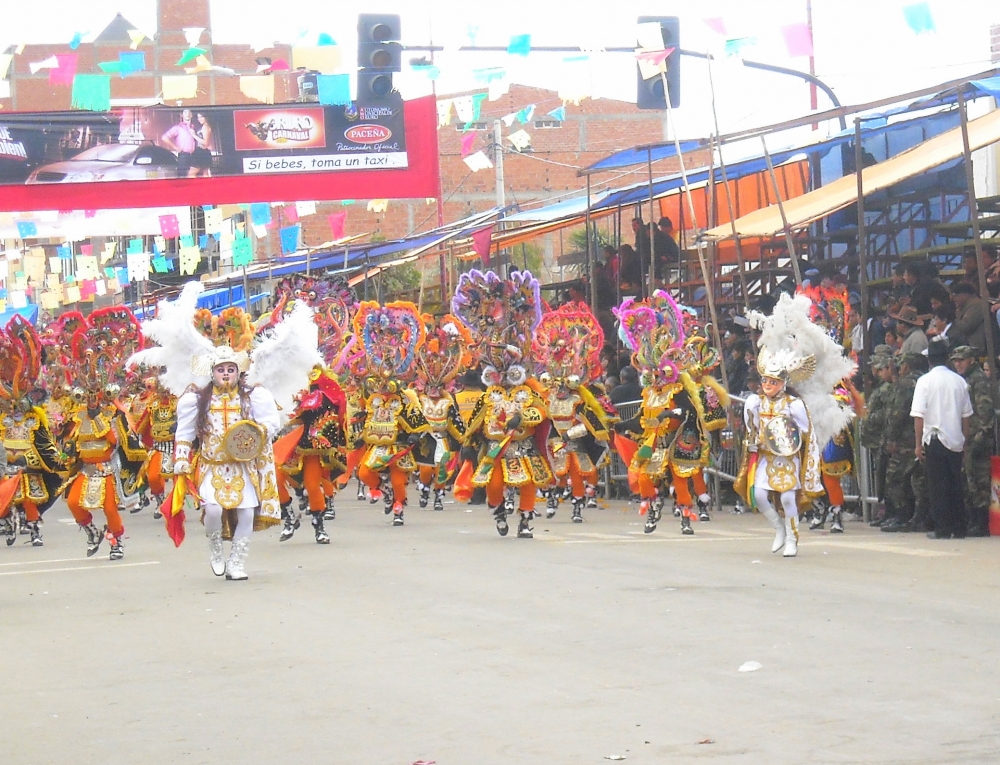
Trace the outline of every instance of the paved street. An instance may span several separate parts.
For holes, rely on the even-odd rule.
[[[328,548],[315,545],[309,527],[281,545],[276,530],[253,536],[246,583],[212,577],[201,527],[189,520],[187,541],[176,550],[148,511],[127,519],[126,559],[111,564],[105,544],[95,558],[85,559],[85,540],[60,504],[46,516],[44,548],[0,547],[0,631],[5,656],[0,711],[6,730],[0,761],[9,765],[116,763],[340,763],[408,765],[420,759],[444,765],[585,764],[623,758],[630,763],[995,763],[1000,745],[1000,542],[987,539],[935,542],[921,535],[883,535],[855,521],[843,536],[804,531],[799,559],[784,560],[769,553],[771,534],[760,517],[720,514],[683,538],[673,517],[645,537],[638,514],[621,503],[589,511],[587,524],[570,524],[567,504],[552,521],[536,520],[536,540],[499,539],[485,509],[448,505],[443,513],[410,508],[405,528],[392,528],[378,507],[342,501]],[[738,672],[750,660],[762,664],[757,672]]]

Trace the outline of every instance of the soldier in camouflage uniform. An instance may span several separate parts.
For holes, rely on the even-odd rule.
[[[885,503],[885,478],[889,455],[885,445],[885,429],[888,406],[892,398],[896,373],[895,363],[890,346],[882,345],[876,347],[870,360],[871,370],[878,384],[868,398],[866,415],[861,424],[860,436],[862,445],[869,449],[871,458],[875,467],[876,494],[881,502]],[[886,507],[885,511],[871,522],[871,526],[879,526],[891,515]]]
[[[977,350],[969,346],[958,346],[950,355],[955,371],[962,375],[968,385],[974,414],[969,419],[968,435],[965,444],[963,469],[966,479],[965,499],[970,518],[968,536],[989,536],[988,519],[991,496],[991,458],[994,446],[994,431],[996,419],[996,401],[994,395],[994,383],[984,372],[979,364]]]
[[[887,506],[892,515],[880,526],[883,532],[923,531],[929,522],[929,517],[924,470],[923,466],[916,458],[914,421],[910,414],[916,381],[927,369],[927,358],[917,353],[905,353],[898,359],[899,377],[895,384],[892,397],[887,408],[885,431],[885,447],[889,455],[886,471],[886,488]]]

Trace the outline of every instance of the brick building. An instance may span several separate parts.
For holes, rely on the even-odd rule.
[[[494,155],[493,124],[498,119],[534,103],[536,112],[528,124],[504,127],[506,198],[509,205],[564,197],[585,187],[576,172],[617,149],[666,139],[665,113],[638,110],[634,104],[612,100],[585,100],[579,105],[567,104],[565,121],[556,121],[546,114],[562,104],[554,91],[512,84],[509,93],[494,102],[483,100],[480,119],[471,128],[477,134],[472,150]],[[143,39],[136,49],[146,54],[146,70],[111,79],[113,105],[157,100],[161,93],[161,77],[185,73],[176,63],[188,46],[184,28],[204,27],[198,45],[212,65],[232,70],[236,75],[215,71],[200,72],[197,98],[185,100],[183,105],[238,104],[256,103],[240,91],[239,75],[255,75],[260,58],[292,60],[291,46],[283,45],[256,51],[249,45],[213,45],[210,0],[157,0],[157,30],[154,39]],[[347,210],[347,235],[368,233],[391,239],[437,225],[437,210],[433,201],[423,200],[392,200],[384,213],[368,212],[363,202],[346,207],[340,201],[319,204],[316,215],[302,219],[303,245],[315,246],[331,239],[327,214]],[[495,171],[487,170],[471,173],[461,158],[463,126],[454,115],[450,125],[438,129],[445,222],[493,207],[496,198]],[[27,46],[15,59],[11,73],[11,98],[0,100],[3,111],[57,111],[70,109],[71,87],[50,84],[46,68],[32,75],[29,64],[71,52],[66,43]],[[100,73],[99,62],[117,60],[119,52],[129,50],[131,23],[119,13],[92,43],[81,43],[76,50],[78,73]],[[275,71],[275,102],[291,102],[298,96],[297,72]],[[514,152],[506,136],[522,127],[532,136],[532,146],[523,153]],[[645,179],[644,170],[627,177],[597,176],[594,180],[595,191],[612,182],[618,185]],[[258,245],[260,257],[280,250],[276,231]],[[659,163],[655,171],[661,174],[671,169],[670,163]],[[693,159],[692,166],[703,164],[708,156]]]

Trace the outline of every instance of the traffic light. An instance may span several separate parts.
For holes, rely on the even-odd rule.
[[[401,20],[399,15],[389,14],[358,14],[358,101],[368,101],[374,99],[381,99],[393,91],[392,74],[401,71],[402,46],[399,41],[401,37]]]
[[[670,108],[680,107],[680,26],[679,17],[640,16],[637,23],[659,23],[664,48],[674,48],[666,60],[666,79],[670,97]],[[665,110],[666,105],[662,78],[658,76],[645,80],[637,67],[637,107],[643,109]]]

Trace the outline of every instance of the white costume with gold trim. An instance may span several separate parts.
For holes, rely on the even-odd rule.
[[[261,386],[250,390],[247,412],[242,412],[238,392],[235,388],[229,391],[213,390],[208,419],[208,435],[201,445],[195,483],[203,503],[216,504],[227,510],[260,507],[260,516],[281,520],[271,442],[280,429],[279,414],[273,395]],[[267,431],[267,444],[261,456],[248,462],[237,462],[227,455],[222,445],[223,437],[230,426],[243,419],[253,420]],[[179,446],[193,443],[196,437],[198,394],[190,389],[180,397],[177,404],[177,420],[176,441]]]
[[[758,460],[755,475],[754,486],[779,492],[794,491],[804,488],[807,493],[814,493],[821,490],[818,449],[810,436],[812,430],[809,415],[804,402],[799,398],[784,392],[774,399],[754,394],[747,398],[744,408],[744,414],[749,437],[748,450],[757,452]],[[769,420],[781,416],[788,417],[798,426],[803,445],[802,449],[789,456],[776,455],[768,449],[761,435]]]

